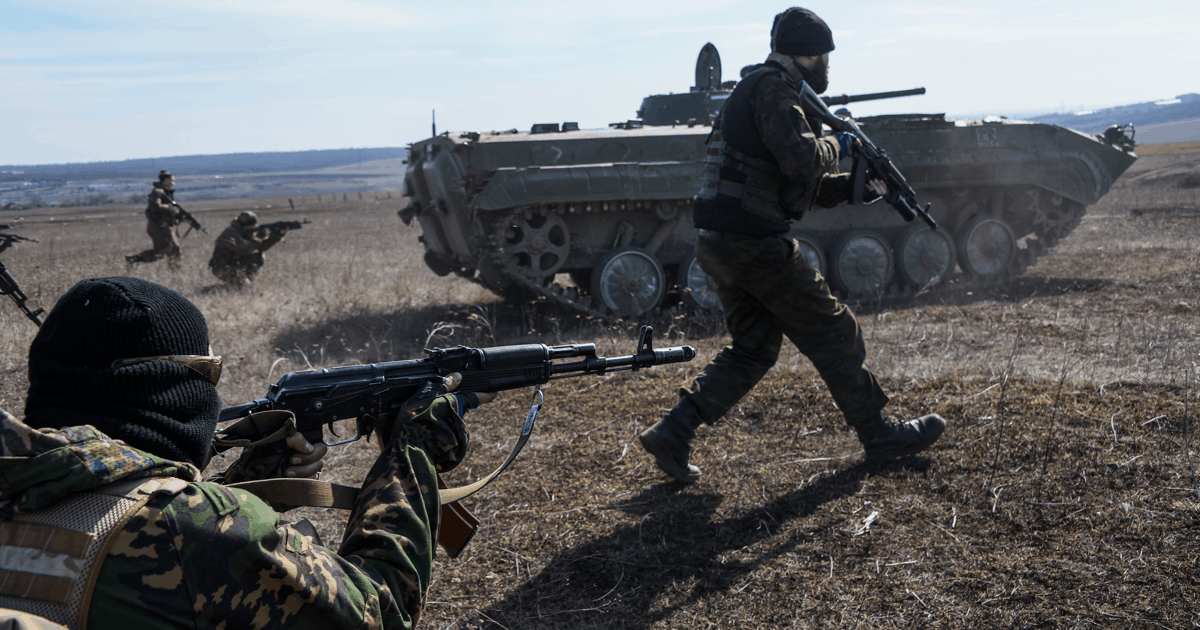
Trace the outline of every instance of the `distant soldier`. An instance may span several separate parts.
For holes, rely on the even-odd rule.
[[[153,184],[145,214],[148,220],[147,231],[152,240],[153,247],[138,254],[125,256],[128,263],[153,262],[166,257],[173,268],[179,266],[181,253],[179,242],[175,229],[183,220],[182,211],[172,204],[175,190],[174,176],[164,170],[159,172],[159,180]]]
[[[214,275],[227,284],[240,287],[252,282],[255,276],[264,263],[264,252],[283,240],[288,229],[300,228],[301,222],[280,222],[259,226],[257,217],[254,212],[246,211],[239,214],[223,232],[218,236],[209,265]]]

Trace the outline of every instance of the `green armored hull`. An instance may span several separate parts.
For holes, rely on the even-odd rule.
[[[400,215],[420,223],[427,265],[439,274],[459,273],[499,292],[518,290],[600,316],[634,316],[659,306],[674,293],[702,308],[719,308],[706,277],[695,263],[691,200],[700,188],[708,125],[734,84],[720,82],[719,59],[708,44],[697,63],[697,86],[689,94],[649,96],[640,109],[641,120],[615,124],[604,130],[580,130],[573,123],[537,125],[529,132],[444,133],[409,147],[405,188],[411,204]],[[844,206],[810,212],[792,231],[804,254],[828,276],[837,291],[849,298],[905,296],[960,272],[977,282],[1000,282],[1020,274],[1076,227],[1086,211],[1135,160],[1130,139],[1118,129],[1097,137],[1054,126],[999,119],[968,120],[916,114],[856,119],[863,131],[892,158],[938,223],[939,230],[904,221],[888,205]],[[862,96],[825,99],[830,105],[866,99]]]

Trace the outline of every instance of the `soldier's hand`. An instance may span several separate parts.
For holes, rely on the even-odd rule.
[[[468,408],[474,408],[492,401],[498,396],[498,392],[464,392],[461,396],[467,398],[467,404]],[[461,384],[463,376],[460,373],[456,372],[444,377],[443,382],[447,392],[453,392]],[[470,397],[474,397],[473,405]]]
[[[285,476],[289,478],[318,478],[324,465],[323,458],[328,453],[328,446],[320,441],[315,445],[308,442],[302,433],[298,432],[287,438],[286,445],[293,451],[287,455],[289,465],[284,472]]]
[[[834,135],[838,144],[840,152],[840,157],[850,156],[851,152],[856,152],[861,149],[862,143],[857,137],[850,133],[846,132],[841,132]]]
[[[867,190],[874,194],[876,198],[884,196],[888,191],[887,183],[880,179],[869,179],[866,184]]]

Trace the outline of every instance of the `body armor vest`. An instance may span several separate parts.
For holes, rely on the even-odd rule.
[[[755,123],[750,102],[759,81],[770,73],[783,73],[782,69],[773,64],[769,64],[745,77],[737,86],[725,104],[708,143],[704,182],[696,200],[707,206],[706,211],[727,215],[721,223],[758,224],[757,232],[777,233],[788,231],[787,222],[793,219],[779,203],[786,181],[776,161],[763,142]],[[753,215],[746,218],[743,213]]]
[[[102,565],[116,537],[138,510],[155,495],[180,493],[188,483],[176,478],[156,477],[123,480],[85,492],[76,493],[47,508],[0,521],[0,609],[20,611],[68,627],[85,628],[92,593]]]

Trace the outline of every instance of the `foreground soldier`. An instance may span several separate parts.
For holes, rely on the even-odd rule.
[[[259,230],[257,217],[253,212],[247,211],[239,214],[218,237],[209,264],[214,275],[226,283],[238,287],[244,286],[252,281],[265,262],[264,252],[283,240],[285,232],[281,230]]]
[[[689,463],[690,442],[701,423],[715,423],[754,386],[776,362],[785,334],[816,367],[849,425],[854,428],[870,462],[919,452],[936,441],[946,426],[943,419],[933,414],[900,424],[881,414],[889,399],[864,363],[866,353],[862,334],[851,311],[833,296],[824,278],[799,254],[797,242],[784,238],[791,221],[799,220],[814,203],[829,209],[851,197],[849,176],[836,174],[839,156],[852,148],[852,137],[825,138],[819,123],[811,127],[799,104],[798,86],[802,79],[820,94],[828,87],[828,53],[834,49],[831,31],[824,21],[809,10],[793,7],[775,17],[768,60],[745,75],[726,102],[709,141],[705,181],[694,203],[693,218],[700,235],[695,246],[700,265],[714,282],[732,340],[695,379],[664,418],[639,436],[642,444],[666,473],[687,484],[699,480],[701,469]],[[869,185],[876,195],[886,191],[878,181]]]
[[[171,202],[174,198],[174,177],[168,171],[160,171],[159,180],[153,184],[145,214],[147,218],[147,232],[152,240],[152,248],[133,255],[125,256],[127,263],[153,262],[166,257],[173,268],[177,268],[180,263],[181,250],[175,229],[183,220],[182,214]]]
[[[254,495],[199,478],[209,454],[220,405],[216,389],[221,359],[211,355],[207,326],[198,308],[170,289],[135,278],[105,278],[81,281],[60,299],[31,345],[25,423],[0,412],[0,538],[6,551],[0,560],[6,579],[0,582],[0,608],[22,610],[81,628],[410,628],[418,619],[430,580],[440,513],[435,468],[452,469],[465,453],[468,437],[459,410],[471,396],[442,395],[426,405],[412,419],[394,419],[376,427],[383,449],[364,481],[338,552],[312,542]],[[287,443],[299,452],[285,476],[310,476],[319,470],[325,446],[311,449],[298,434]],[[245,480],[262,467],[244,457],[224,477]],[[89,551],[98,552],[94,591],[89,586]],[[120,522],[109,536],[94,524]]]

